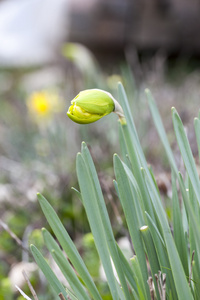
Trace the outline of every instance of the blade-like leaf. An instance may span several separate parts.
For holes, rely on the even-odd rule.
[[[178,171],[174,158],[172,151],[169,144],[168,140],[163,124],[162,120],[159,113],[158,109],[150,91],[147,89],[145,90],[148,101],[149,106],[153,119],[155,125],[158,132],[160,138],[163,144],[170,163],[176,175],[178,176]]]
[[[90,292],[95,299],[102,300],[102,299],[84,263],[76,247],[72,241],[60,220],[52,207],[44,197],[40,194],[38,194],[38,200],[45,216],[55,235],[60,243],[63,249],[66,253],[73,265],[77,271]]]
[[[199,204],[200,204],[200,183],[199,178],[194,160],[190,146],[181,120],[175,108],[172,108],[172,116],[174,128],[175,133],[179,147],[184,163],[190,179],[191,183],[193,187]]]
[[[141,272],[140,265],[139,267],[139,262],[136,255],[131,259],[131,261],[132,269],[137,280],[137,282],[136,280],[137,286],[139,297],[140,300],[144,300],[148,299],[146,297],[145,291],[146,289],[144,284],[143,275]]]
[[[157,199],[157,193],[154,193],[155,189],[151,185],[147,176],[144,169],[144,175],[146,184],[150,194],[152,203],[154,205],[160,223],[163,229],[163,236],[169,259],[170,264],[172,271],[177,292],[178,298],[181,299],[192,299],[192,295],[189,288],[184,272],[184,270],[173,239],[172,236],[168,223],[164,209],[160,201],[160,199]]]
[[[162,273],[166,273],[166,279],[167,277],[166,284],[166,291],[169,296],[170,292],[175,300],[177,297],[176,288],[175,290],[174,280],[172,276],[172,272],[169,261],[167,252],[163,238],[161,236],[160,232],[159,232],[157,227],[146,211],[147,219],[147,223],[150,229],[151,234],[153,239],[157,254],[161,269]]]
[[[58,245],[49,232],[44,228],[42,230],[43,237],[45,242],[45,244],[50,252],[51,252],[53,257],[55,261],[58,265],[63,274],[67,280],[71,288],[72,289],[79,300],[89,300],[89,296],[86,293],[81,283],[75,274],[73,269],[66,257],[64,257],[63,253]]]
[[[134,199],[131,188],[130,183],[123,165],[121,161],[117,155],[114,155],[114,165],[115,175],[117,180],[120,197],[120,201],[123,208],[130,234],[133,243],[134,249],[138,258],[139,265],[141,269],[142,276],[146,290],[146,297],[150,296],[148,287],[147,282],[148,276],[146,263],[144,249],[139,229],[140,229],[141,225],[139,222],[136,208],[134,201],[137,201],[137,199]]]
[[[38,249],[33,245],[30,246],[31,250],[31,251],[36,262],[44,274],[50,285],[55,291],[58,296],[60,292],[61,293],[62,293],[66,300],[67,300],[67,294],[63,286],[57,278],[56,276],[44,258]]]
[[[110,289],[113,299],[118,299],[118,296],[116,284],[110,257],[104,229],[97,202],[96,195],[91,178],[84,160],[80,152],[77,156],[76,164],[77,170],[77,174],[80,188],[84,205],[88,219],[92,233],[94,237],[96,247],[103,265]]]
[[[195,118],[194,121],[194,125],[196,137],[198,149],[199,155],[199,162],[200,160],[200,120],[199,118]]]
[[[136,279],[134,274],[128,262],[123,253],[117,243],[117,247],[119,255],[123,268],[124,273],[126,277],[129,282],[130,286],[132,287],[135,292],[135,298],[139,297],[138,296],[137,286],[136,281],[138,279]]]
[[[183,229],[181,213],[179,204],[177,188],[175,179],[175,175],[176,174],[172,173],[172,193],[173,215],[173,221],[174,237],[175,243],[181,260],[185,271],[186,276],[189,276],[188,261],[188,254],[186,242],[184,233]]]
[[[140,228],[140,230],[145,247],[146,251],[146,255],[147,255],[151,270],[152,277],[153,279],[156,292],[157,299],[160,299],[160,296],[157,283],[156,282],[155,274],[159,274],[158,273],[161,269],[158,259],[156,251],[152,237],[149,229],[148,226],[145,225]]]
[[[96,170],[91,156],[86,144],[83,141],[82,146],[82,154],[85,162],[85,166],[86,166],[90,176],[91,181],[92,181],[95,193],[95,197],[93,201],[97,200],[97,208],[99,211],[105,233],[106,241],[114,264],[123,290],[127,300],[130,299],[130,294],[127,285],[122,267],[117,248],[111,225],[106,207],[100,184],[98,178]]]

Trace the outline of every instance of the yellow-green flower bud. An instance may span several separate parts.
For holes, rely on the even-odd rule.
[[[77,123],[82,124],[86,124],[94,122],[107,115],[112,112],[116,112],[119,116],[123,117],[123,112],[119,104],[113,97],[111,94],[103,90],[97,89],[89,89],[80,92],[71,102],[71,105],[68,110],[67,114],[70,119]]]

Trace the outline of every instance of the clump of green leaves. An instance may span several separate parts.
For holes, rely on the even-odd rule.
[[[149,89],[145,91],[154,122],[167,155],[172,172],[172,178],[173,235],[171,230],[153,172],[149,168],[142,150],[123,85],[119,84],[119,100],[124,112],[126,122],[119,122],[119,134],[123,160],[118,155],[114,154],[114,168],[115,176],[114,185],[122,207],[135,253],[131,261],[127,260],[116,242],[111,225],[100,185],[94,164],[86,144],[82,143],[81,152],[77,154],[76,167],[80,191],[76,192],[85,209],[97,251],[105,272],[112,299],[130,300],[149,299],[198,299],[200,292],[200,264],[198,259],[200,254],[200,226],[199,222],[200,212],[200,183],[195,163],[183,125],[177,112],[173,107],[172,114],[174,130],[181,155],[185,165],[185,177],[179,172],[158,111]],[[58,296],[62,294],[63,299],[73,299],[86,300],[90,299],[101,300],[102,296],[77,249],[52,207],[42,195],[38,194],[38,200],[49,224],[63,250],[63,252],[47,229],[42,230],[45,243],[69,284],[68,288],[64,287],[57,278],[40,252],[35,246],[31,245],[31,250],[35,259],[47,280]],[[194,123],[198,147],[200,150],[200,116]],[[178,188],[180,191],[181,199],[179,199]],[[116,278],[115,271],[117,272],[118,278]],[[64,250],[68,258],[64,254]]]

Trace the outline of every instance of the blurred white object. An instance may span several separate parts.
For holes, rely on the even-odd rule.
[[[10,280],[13,291],[16,291],[15,285],[16,285],[21,288],[22,288],[25,283],[26,282],[22,272],[24,270],[29,278],[30,278],[32,273],[36,271],[38,268],[38,266],[33,261],[32,263],[28,262],[20,262],[16,264],[11,268],[11,269],[8,276]]]
[[[48,63],[55,59],[56,55],[56,51],[60,48],[62,42],[66,39],[68,26],[67,25],[69,0],[5,0],[0,3],[0,66],[25,66]]]
[[[133,253],[131,247],[130,242],[127,237],[121,237],[117,242],[119,247],[122,251],[128,262],[133,255]],[[107,280],[107,279],[102,263],[100,266],[99,272],[101,280],[103,280],[105,283]],[[114,264],[111,257],[111,264],[113,269],[114,275],[117,281],[119,282],[119,280],[116,269],[115,268]]]

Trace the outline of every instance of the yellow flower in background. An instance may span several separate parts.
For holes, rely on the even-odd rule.
[[[27,105],[29,112],[34,119],[38,120],[42,120],[51,118],[53,114],[61,111],[63,107],[63,104],[61,99],[58,94],[54,91],[43,90],[41,91],[34,92],[28,97],[27,101]]]

